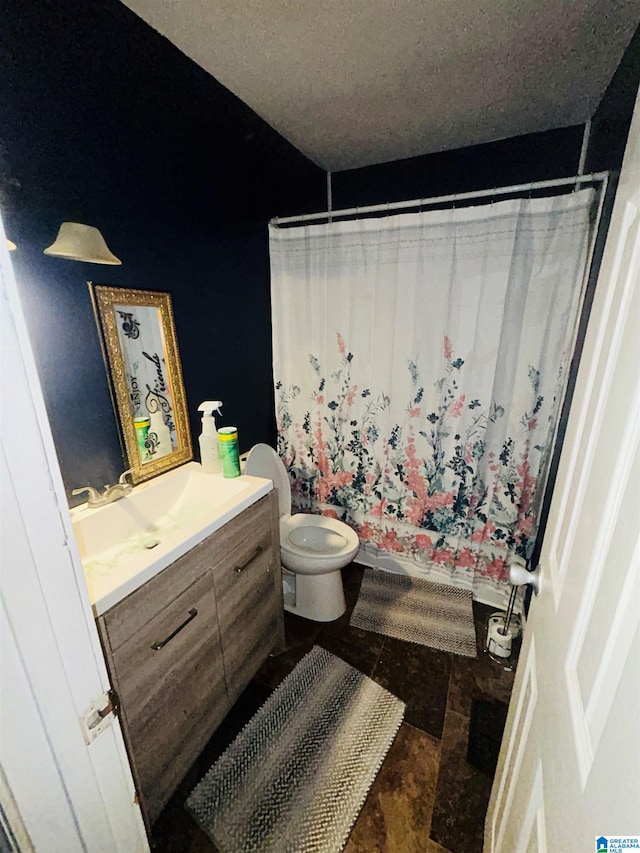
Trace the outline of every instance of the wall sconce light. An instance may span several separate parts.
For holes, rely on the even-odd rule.
[[[17,246],[16,245],[13,241],[8,238],[6,238],[6,243],[7,249],[10,253],[17,250]]]
[[[118,265],[122,263],[109,249],[99,229],[88,225],[72,222],[63,222],[54,243],[44,250],[44,254],[72,260],[101,264]]]

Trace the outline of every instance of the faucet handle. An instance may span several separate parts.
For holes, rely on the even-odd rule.
[[[81,488],[72,490],[72,495],[78,495],[87,492],[88,494],[88,498],[87,503],[89,507],[102,506],[105,502],[104,498],[93,486],[86,486]]]
[[[133,473],[133,469],[127,469],[120,475],[119,480],[119,484],[124,485],[132,485],[127,482],[127,476],[132,473]]]

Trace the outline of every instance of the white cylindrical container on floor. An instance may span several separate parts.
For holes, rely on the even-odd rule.
[[[492,614],[488,620],[487,629],[487,640],[486,647],[488,652],[496,657],[507,658],[511,655],[513,639],[517,637],[520,631],[519,624],[519,620],[512,621],[507,631],[505,633],[505,618],[504,614]]]

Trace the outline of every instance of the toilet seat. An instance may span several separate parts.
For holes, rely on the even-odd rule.
[[[359,549],[359,541],[356,533],[347,525],[335,519],[322,516],[298,513],[280,518],[281,552],[283,565],[288,569],[300,574],[320,574],[333,571],[351,561]],[[312,560],[312,566],[307,565]]]

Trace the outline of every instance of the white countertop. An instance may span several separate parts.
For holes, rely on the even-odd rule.
[[[273,489],[273,481],[245,475],[227,480],[219,474],[204,474],[199,463],[191,462],[134,488],[130,495],[103,507],[89,509],[86,504],[72,510],[71,515],[91,602],[96,616],[101,615]]]

